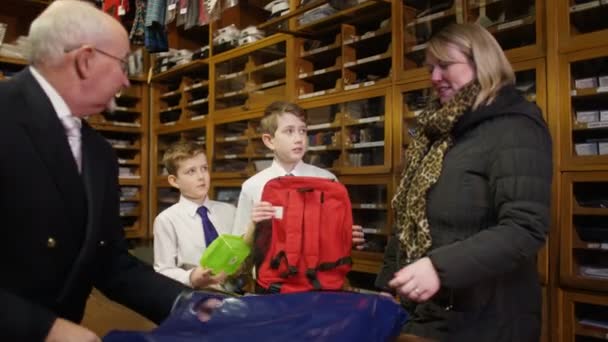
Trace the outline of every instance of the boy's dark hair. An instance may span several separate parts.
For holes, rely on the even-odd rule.
[[[193,141],[189,140],[180,140],[169,147],[164,153],[162,162],[170,175],[177,175],[177,171],[179,167],[180,162],[186,159],[192,158],[202,153],[205,154],[205,150],[204,146]]]
[[[269,134],[273,137],[278,127],[278,117],[286,113],[289,113],[294,115],[306,123],[306,111],[299,106],[293,103],[282,101],[275,101],[266,107],[264,113],[264,117],[261,121],[260,126],[262,134]]]

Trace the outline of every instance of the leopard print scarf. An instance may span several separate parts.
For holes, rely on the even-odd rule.
[[[400,183],[392,200],[392,205],[396,217],[397,229],[407,264],[420,258],[428,251],[432,244],[429,223],[426,215],[427,193],[431,186],[435,184],[441,174],[443,159],[446,152],[453,144],[451,133],[453,127],[460,117],[471,108],[480,90],[480,84],[475,80],[463,88],[442,107],[437,99],[430,102],[418,118],[418,124],[411,142],[405,152],[406,165],[402,175]]]

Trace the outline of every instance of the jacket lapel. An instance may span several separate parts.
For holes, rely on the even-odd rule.
[[[104,177],[103,173],[105,169],[96,165],[95,156],[101,155],[96,149],[95,132],[87,123],[83,121],[82,132],[82,174],[88,207],[87,216],[87,234],[86,239],[89,239],[95,222],[100,222],[100,217],[102,209],[100,206],[104,202],[103,198],[105,194],[103,182]],[[87,245],[88,240],[85,240],[85,245]]]
[[[57,188],[64,200],[67,208],[72,208],[72,202],[81,200],[81,193],[82,183],[63,127],[56,114],[50,100],[27,69],[14,77],[21,84],[24,106],[23,112],[19,114],[19,118],[37,151],[39,156],[43,161]]]

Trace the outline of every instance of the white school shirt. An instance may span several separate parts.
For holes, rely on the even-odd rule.
[[[263,188],[269,180],[282,176],[286,176],[288,172],[274,160],[271,166],[259,172],[245,181],[242,186],[237,207],[233,230],[233,235],[241,235],[245,234],[251,221],[251,217],[253,205],[261,200]],[[327,170],[300,161],[290,173],[294,176],[301,176],[325,178],[336,180],[336,176]]]
[[[191,287],[190,274],[195,266],[199,265],[199,261],[206,247],[201,217],[197,214],[198,204],[180,195],[179,201],[159,214],[154,221],[154,269],[160,273]],[[217,231],[218,235],[231,233],[236,208],[231,204],[206,199],[203,205],[208,208],[208,216]]]

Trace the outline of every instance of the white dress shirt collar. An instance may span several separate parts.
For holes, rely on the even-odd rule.
[[[30,66],[29,69],[35,79],[39,84],[49,99],[56,113],[60,120],[64,117],[72,115],[70,110],[67,104],[64,100],[52,85],[32,66]],[[78,121],[80,121],[80,118],[74,117]]]
[[[277,177],[281,176],[285,176],[288,174],[290,174],[294,176],[298,176],[303,174],[302,169],[305,165],[303,161],[301,160],[297,163],[291,172],[286,171],[279,163],[276,159],[274,159],[270,167],[272,171]]]
[[[202,207],[199,204],[187,198],[180,194],[180,198],[178,202],[180,206],[185,212],[188,215],[193,218],[197,215],[197,211],[199,207]],[[210,214],[212,211],[212,202],[208,199],[210,198],[206,197],[202,205],[206,207]]]

